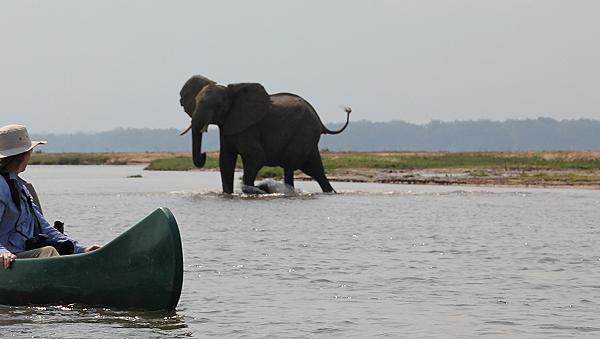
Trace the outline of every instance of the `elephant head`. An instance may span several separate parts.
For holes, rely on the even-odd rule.
[[[192,128],[192,150],[193,160],[196,167],[203,167],[206,159],[206,154],[201,152],[202,134],[206,131],[209,124],[214,124],[220,126],[220,132],[225,135],[231,135],[239,133],[263,119],[268,112],[270,99],[264,88],[260,84],[252,83],[246,83],[230,85],[226,87],[218,85],[214,82],[202,76],[194,76],[187,81],[180,92],[181,97],[180,102],[186,112],[192,119],[191,125],[183,134]]]
[[[217,83],[207,78],[200,75],[195,75],[186,81],[180,92],[180,104],[184,109],[184,110],[191,118],[196,105],[195,99],[198,93],[206,86],[210,84],[215,84]]]

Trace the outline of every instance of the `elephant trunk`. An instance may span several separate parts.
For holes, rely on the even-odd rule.
[[[192,152],[194,165],[199,168],[201,168],[205,165],[206,157],[206,153],[202,153],[202,140],[204,129],[197,129],[193,128],[192,131]]]
[[[196,108],[192,116],[191,126],[192,134],[192,152],[194,165],[199,168],[201,168],[205,165],[206,157],[206,153],[202,153],[202,139],[204,132],[207,132],[208,126],[211,120],[212,116],[211,111],[204,110],[200,107],[196,107]]]

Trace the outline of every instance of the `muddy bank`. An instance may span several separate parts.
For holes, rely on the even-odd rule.
[[[445,169],[416,169],[406,170],[368,169],[340,169],[330,172],[327,177],[332,181],[363,182],[393,184],[417,184],[450,185],[496,186],[519,187],[554,187],[600,189],[600,170],[510,170],[478,168],[460,169],[455,168]],[[304,175],[299,175],[297,180],[309,180],[310,178]]]

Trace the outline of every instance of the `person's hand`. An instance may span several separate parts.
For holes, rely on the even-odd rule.
[[[0,255],[0,259],[3,263],[5,269],[9,269],[10,268],[12,263],[15,261],[16,257],[15,255],[9,252],[5,252],[1,254]]]
[[[101,246],[96,244],[94,244],[90,246],[86,248],[85,248],[84,252],[86,253],[91,252],[97,249],[101,248]]]

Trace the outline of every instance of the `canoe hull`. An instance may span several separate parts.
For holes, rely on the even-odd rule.
[[[17,259],[10,270],[0,269],[0,304],[15,305],[48,304],[69,304],[74,303],[95,306],[118,308],[130,308],[150,310],[175,309],[180,297],[183,279],[183,259],[180,234],[175,218],[167,208],[160,208],[112,241],[96,251],[68,256],[34,259]]]

